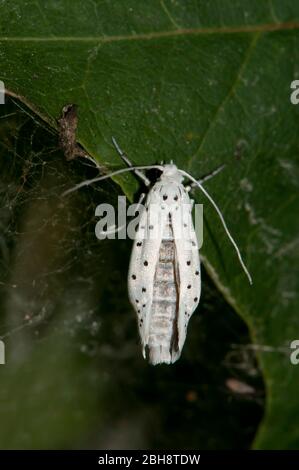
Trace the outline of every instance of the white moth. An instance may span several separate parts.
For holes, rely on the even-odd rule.
[[[237,253],[240,262],[251,284],[251,277],[243,261],[239,250],[229,231],[219,208],[201,184],[220,171],[222,167],[218,169],[201,181],[197,181],[190,175],[172,164],[133,167],[114,139],[112,140],[121,157],[130,167],[119,170],[107,175],[82,182],[67,193],[81,187],[127,171],[134,171],[142,179],[146,186],[150,186],[150,180],[139,170],[156,169],[162,171],[159,179],[149,190],[145,204],[145,209],[141,215],[132,251],[128,276],[129,298],[137,314],[138,324],[144,358],[147,353],[150,364],[174,363],[180,356],[185,341],[188,323],[199,302],[201,290],[200,261],[197,241],[192,219],[193,200],[188,196],[192,186],[198,186],[215,208],[226,232]],[[192,180],[191,186],[182,185],[184,178]],[[155,237],[150,235],[155,232]]]
[[[150,364],[174,363],[179,357],[185,341],[188,322],[199,302],[201,289],[199,253],[192,218],[192,202],[187,191],[182,183],[183,177],[174,164],[163,165],[163,170],[159,179],[150,190],[146,200],[145,209],[142,213],[131,256],[128,280],[129,298],[137,314],[138,322],[144,357],[147,348]],[[150,238],[151,230],[156,232],[154,237]],[[157,229],[156,224],[162,224]]]

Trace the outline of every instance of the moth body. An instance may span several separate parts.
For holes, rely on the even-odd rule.
[[[163,171],[158,181],[149,192],[145,204],[145,209],[141,216],[132,252],[128,277],[129,295],[132,304],[137,314],[140,335],[144,353],[148,352],[149,361],[153,364],[166,363],[173,363],[179,358],[185,340],[187,327],[190,318],[198,304],[200,296],[200,265],[198,247],[191,214],[193,202],[189,197],[188,193],[182,183],[182,177],[176,166],[171,164],[163,167]]]

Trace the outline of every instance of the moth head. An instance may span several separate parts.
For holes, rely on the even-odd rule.
[[[161,180],[166,179],[171,179],[171,180],[179,182],[179,183],[182,182],[183,178],[176,165],[172,163],[164,165],[163,170],[163,171],[160,178]]]

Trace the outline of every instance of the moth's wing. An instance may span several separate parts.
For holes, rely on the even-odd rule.
[[[173,214],[172,221],[173,231],[176,250],[176,264],[178,273],[179,291],[179,300],[177,325],[178,333],[178,351],[174,356],[174,360],[178,359],[185,341],[189,319],[198,305],[201,292],[201,286],[200,263],[198,244],[192,218],[192,204],[188,195],[185,201],[185,205]]]
[[[148,343],[149,330],[152,305],[154,278],[158,261],[163,230],[162,229],[159,209],[159,205],[155,203],[155,198],[149,193],[144,210],[140,218],[139,227],[136,234],[131,255],[128,277],[128,287],[130,300],[137,314],[139,331],[143,347],[143,353],[145,356],[145,347]]]

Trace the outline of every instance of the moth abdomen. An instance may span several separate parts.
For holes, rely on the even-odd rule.
[[[157,264],[154,278],[153,295],[149,333],[148,347],[149,351],[149,359],[152,364],[167,363],[173,362],[172,358],[173,354],[173,348],[177,349],[177,316],[179,295],[176,268],[176,259],[175,244],[173,238],[171,218],[164,231],[164,237],[161,243],[159,251],[159,259]]]
[[[152,305],[152,314],[150,326],[148,343],[149,359],[150,363],[154,364],[165,363],[172,363],[172,349],[174,333],[176,330],[176,321],[177,301],[155,300]]]

